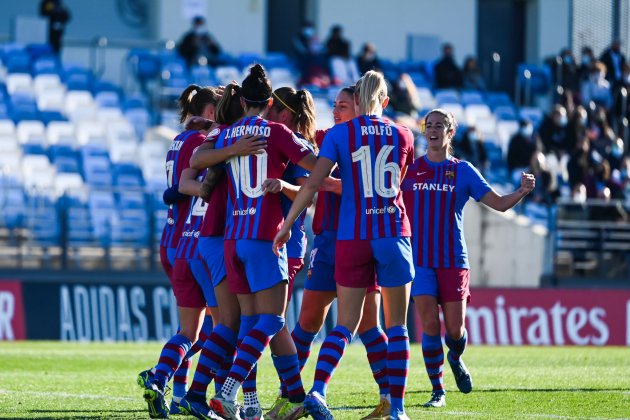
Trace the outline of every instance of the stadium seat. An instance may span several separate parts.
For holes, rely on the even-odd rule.
[[[504,154],[507,154],[507,151],[511,137],[518,132],[519,128],[519,122],[514,120],[510,121],[497,121],[497,134],[499,142]]]
[[[50,44],[46,43],[36,43],[34,44],[29,44],[25,46],[25,50],[27,51],[30,56],[32,60],[36,60],[41,57],[46,56],[50,56],[54,54],[54,52]]]
[[[497,119],[500,120],[514,121],[519,119],[517,113],[515,109],[512,105],[499,105],[494,108],[493,112]]]
[[[127,163],[119,163],[112,165],[113,175],[113,185],[124,188],[140,188],[144,186],[144,183],[141,170],[136,165]]]
[[[487,105],[483,104],[471,104],[466,106],[464,112],[465,112],[466,120],[467,125],[472,126],[476,125],[477,120],[490,117],[492,114],[490,109]]]
[[[463,106],[458,103],[440,103],[436,96],[436,100],[438,101],[438,106],[452,113],[456,121],[466,123],[467,121],[465,117],[465,112]]]
[[[6,85],[7,92],[11,95],[17,92],[28,93],[32,95],[34,94],[33,84],[33,80],[30,74],[26,73],[17,73],[13,74],[8,74],[5,81]]]
[[[31,74],[34,76],[46,74],[50,74],[59,75],[61,68],[59,60],[56,56],[52,55],[46,55],[38,58],[33,61],[31,67]]]
[[[481,92],[473,90],[465,90],[461,92],[461,101],[462,105],[466,106],[475,104],[476,105],[483,104],[485,105],[486,103]]]
[[[65,196],[84,197],[86,196],[85,186],[82,177],[77,173],[57,173],[54,182],[54,190],[57,197]]]
[[[24,50],[14,50],[6,53],[3,59],[3,63],[8,73],[30,73],[31,69],[31,56]]]
[[[22,227],[24,223],[26,204],[26,198],[23,190],[21,187],[15,186],[11,187],[3,185],[0,179],[0,227],[11,229]]]
[[[0,185],[4,184],[6,178],[10,176],[15,179],[20,180],[22,179],[21,172],[22,174],[22,150],[19,148],[13,148],[9,149],[4,147],[7,143],[2,142],[0,145],[2,148],[2,153],[0,153]]]
[[[160,59],[156,54],[144,49],[133,49],[128,53],[127,60],[131,69],[132,73],[139,82],[143,83],[156,78],[160,75],[161,67]]]
[[[67,121],[52,121],[47,125],[46,130],[46,135],[47,141],[49,145],[63,144],[71,146],[77,144],[76,140],[75,127],[74,123]]]
[[[538,127],[542,121],[544,117],[544,113],[540,108],[534,107],[521,107],[519,112],[521,119],[525,119],[531,121],[534,127]]]
[[[199,65],[194,65],[191,69],[192,82],[200,86],[212,86],[218,84],[214,76],[212,68],[206,65],[205,66]]]
[[[73,91],[68,91],[65,97],[65,101],[64,108],[65,112],[69,114],[76,109],[79,108],[83,109],[88,108],[92,109],[96,107],[94,101],[92,94],[89,90],[77,90]]]
[[[485,92],[485,102],[491,109],[495,110],[499,106],[513,106],[512,101],[507,93],[503,92]]]
[[[16,134],[17,138],[21,144],[32,143],[42,144],[46,144],[46,128],[43,122],[34,120],[23,120],[18,123],[16,127]]]
[[[141,108],[133,108],[125,111],[124,114],[127,119],[132,125],[135,129],[137,138],[142,141],[144,139],[144,135],[150,126],[151,122],[151,117],[147,109]]]
[[[233,66],[218,66],[215,70],[215,74],[216,78],[221,85],[225,85],[229,84],[232,80],[241,81],[243,75],[241,71],[237,67]]]
[[[55,168],[51,165],[47,156],[43,155],[25,155],[22,160],[22,173],[25,187],[29,189],[33,188],[42,193],[50,193],[52,189],[55,175]]]
[[[110,123],[110,122],[114,122],[122,120],[126,121],[126,120],[120,108],[108,107],[110,108],[97,108],[95,112],[95,119],[101,123],[106,125]]]
[[[5,137],[15,136],[16,131],[15,124],[12,120],[8,119],[1,119],[0,122],[0,136]]]
[[[63,88],[60,78],[58,74],[40,74],[35,76],[33,80],[33,86],[36,96],[38,97],[43,94],[47,91],[51,89]]]
[[[112,162],[117,163],[136,163],[138,160],[138,145],[136,141],[132,139],[116,139],[118,140],[108,141],[108,148]]]
[[[272,86],[276,89],[280,87],[287,86],[295,88],[297,81],[295,75],[290,69],[286,68],[276,67],[269,70],[269,79],[271,80]]]
[[[111,144],[113,142],[124,141],[137,143],[137,139],[135,129],[128,120],[124,119],[119,119],[121,120],[112,121],[108,123],[106,127],[108,144]]]
[[[63,86],[57,87],[52,87],[43,91],[38,94],[37,101],[37,106],[39,110],[44,111],[48,111],[46,110],[65,112],[65,100],[66,92]]]
[[[56,246],[60,245],[60,226],[57,208],[43,197],[39,197],[33,200],[36,204],[29,204],[26,216],[26,225],[31,235],[30,239],[32,244],[37,246],[48,247]]]
[[[441,108],[445,104],[460,104],[461,100],[460,99],[460,94],[454,89],[442,89],[434,91],[434,96],[437,103]]]
[[[63,73],[63,79],[64,83],[69,92],[75,90],[81,91],[91,91],[93,87],[94,77],[92,73],[89,69],[79,66],[69,66]]]
[[[96,93],[95,92],[94,100],[96,104],[100,107],[105,108],[120,108],[120,101],[119,94],[115,92],[111,91],[101,91]]]

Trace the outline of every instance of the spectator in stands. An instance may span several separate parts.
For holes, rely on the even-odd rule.
[[[205,61],[212,66],[219,64],[219,55],[221,52],[221,47],[211,34],[208,31],[205,18],[201,16],[197,16],[192,19],[192,26],[190,30],[186,32],[177,47],[178,54],[186,61],[189,68],[201,61]]]
[[[353,85],[360,77],[357,64],[350,54],[350,43],[343,36],[343,29],[339,24],[332,27],[330,35],[326,43],[326,49],[330,62],[330,66],[334,84],[339,85]]]
[[[374,44],[370,43],[365,43],[362,48],[359,56],[358,57],[358,66],[360,74],[365,74],[367,71],[372,70],[382,72],[381,65],[378,58],[376,48]]]
[[[558,158],[564,153],[567,152],[567,129],[568,119],[566,109],[561,105],[555,105],[551,113],[546,115],[543,120],[539,129],[539,133],[545,154],[555,153]]]
[[[445,43],[442,48],[443,54],[440,60],[436,63],[434,68],[436,88],[440,89],[451,88],[462,88],[462,72],[454,60],[453,46],[449,43]]]
[[[481,73],[477,60],[475,57],[470,56],[466,58],[463,69],[463,88],[466,89],[484,91],[486,90],[486,85]]]
[[[549,167],[546,156],[542,152],[538,151],[533,154],[529,166],[529,172],[535,176],[536,181],[536,185],[529,197],[531,201],[541,204],[550,205],[554,203],[559,196],[559,193],[557,177],[554,172]],[[526,170],[518,173],[518,177],[517,178],[514,173],[512,181],[518,185],[521,173]]]
[[[588,107],[591,101],[598,105],[608,108],[612,105],[612,100],[611,85],[605,76],[607,71],[605,66],[601,61],[597,61],[591,64],[589,77],[586,81],[582,82],[581,89],[581,97],[582,103]]]
[[[587,198],[596,198],[601,187],[607,183],[610,177],[610,165],[597,151],[592,148],[589,138],[585,137],[579,141],[576,148],[571,154],[567,165],[567,169],[570,188],[574,189],[577,185],[581,184],[585,185]]]
[[[484,141],[479,132],[474,125],[470,125],[464,133],[460,142],[455,144],[455,151],[461,153],[461,158],[468,161],[478,168],[482,174],[484,174],[489,165],[487,153],[484,145]]]
[[[581,50],[581,60],[579,68],[579,74],[581,82],[588,79],[590,72],[591,64],[596,61],[593,50],[589,46],[584,46]]]
[[[603,107],[597,107],[594,113],[588,133],[588,135],[591,141],[591,146],[604,158],[608,160],[611,156],[613,144],[616,142],[617,138],[616,134],[609,124],[606,111]]]
[[[567,147],[567,151],[570,152],[574,149],[579,139],[583,138],[587,134],[588,126],[588,113],[584,106],[579,105],[571,115],[567,127],[567,136],[566,141]]]
[[[321,44],[315,30],[314,25],[306,20],[300,32],[293,40],[293,46],[301,76],[300,84],[314,84],[324,88],[330,85],[330,76],[328,72],[328,63]]]
[[[579,69],[571,50],[567,48],[563,48],[556,59],[552,61],[552,76],[556,84],[557,85],[562,86],[565,91],[569,90],[577,93],[580,87],[579,74]]]
[[[394,81],[388,81],[388,90],[390,93],[390,99],[388,107],[389,109],[391,107],[394,111],[408,115],[417,118],[417,110],[420,108],[421,104],[416,87],[413,81],[407,73],[401,73],[398,79]]]
[[[48,33],[48,41],[55,53],[59,55],[62,45],[62,40],[66,24],[71,20],[71,14],[68,8],[64,5],[63,0],[42,0],[40,4],[40,15],[47,18],[49,22]]]
[[[533,124],[527,119],[519,120],[519,129],[511,138],[508,145],[507,160],[508,173],[512,181],[517,175],[520,180],[520,173],[529,167],[535,154],[539,148],[537,144],[537,135],[535,134]]]
[[[621,41],[618,38],[611,43],[609,48],[604,51],[600,57],[600,61],[605,65],[606,71],[605,77],[609,81],[612,88],[614,89],[621,85],[623,73],[623,66],[626,61],[626,57],[621,51]]]

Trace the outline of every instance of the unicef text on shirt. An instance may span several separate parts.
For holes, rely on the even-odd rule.
[[[365,211],[366,215],[374,215],[389,214],[393,214],[397,211],[395,206],[386,206],[382,208],[367,208]]]
[[[243,216],[252,215],[252,216],[256,214],[256,208],[254,207],[250,207],[252,208],[233,210],[233,216]]]

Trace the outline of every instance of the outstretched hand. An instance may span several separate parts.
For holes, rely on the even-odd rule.
[[[529,194],[535,187],[535,177],[533,174],[529,174],[524,172],[521,175],[521,185],[520,189],[524,195]]]
[[[284,223],[280,230],[275,237],[273,242],[272,249],[276,256],[280,257],[280,250],[289,240],[291,236],[290,226],[286,226],[288,225]]]
[[[185,128],[188,130],[209,130],[213,122],[213,121],[207,119],[200,116],[193,116],[186,121]]]

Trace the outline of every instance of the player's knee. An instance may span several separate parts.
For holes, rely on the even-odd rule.
[[[457,325],[451,326],[447,325],[446,332],[451,339],[455,340],[459,340],[464,334],[464,326],[462,325]]]
[[[439,335],[441,331],[441,326],[439,320],[438,321],[432,319],[430,320],[423,321],[423,329],[425,333],[432,336]]]

